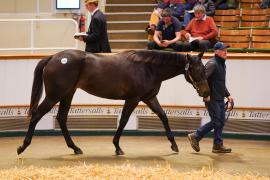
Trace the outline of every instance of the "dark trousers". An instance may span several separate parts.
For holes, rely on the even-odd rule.
[[[207,52],[208,50],[208,49],[212,48],[211,42],[208,40],[196,40],[192,42],[191,41],[191,46],[192,50],[199,50],[201,52]]]
[[[188,42],[180,42],[181,50],[182,52],[195,51],[206,52],[211,48],[213,47],[212,43],[208,40],[194,40],[194,41],[190,43]]]
[[[217,145],[222,145],[223,143],[222,135],[223,129],[225,122],[225,104],[223,100],[211,100],[210,102],[206,102],[205,104],[210,116],[211,119],[212,120],[196,130],[196,139],[199,141],[207,134],[212,130],[214,129],[214,141],[213,143]]]
[[[154,41],[149,41],[148,44],[148,49],[152,50],[153,49],[162,50],[166,48],[172,48],[173,50],[178,52],[182,51],[182,43],[180,42],[178,42],[171,44],[167,47],[161,47]]]

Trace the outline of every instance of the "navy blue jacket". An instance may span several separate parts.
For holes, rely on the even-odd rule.
[[[228,97],[230,94],[227,89],[226,86],[226,70],[225,59],[222,58],[216,55],[208,61],[205,66],[206,70],[206,75],[211,93],[210,97],[212,101],[213,100],[224,100],[224,97]]]

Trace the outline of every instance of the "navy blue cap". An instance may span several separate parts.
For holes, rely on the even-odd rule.
[[[226,45],[222,42],[218,42],[214,45],[213,49],[216,50],[222,50],[226,48],[229,48],[231,46]]]

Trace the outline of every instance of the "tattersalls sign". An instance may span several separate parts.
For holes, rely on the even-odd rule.
[[[95,105],[82,105],[84,106],[78,105],[79,106],[73,105],[69,111],[69,115],[120,115],[122,111],[122,106],[118,105],[101,105],[103,106]],[[167,115],[167,116],[184,117],[209,117],[208,112],[205,108],[201,107],[196,108],[196,107],[167,107],[162,107]],[[235,119],[253,119],[270,120],[270,109],[268,110],[263,109],[261,110],[236,109],[230,112],[230,118]],[[29,107],[0,107],[0,118],[2,119],[6,117],[27,116]],[[144,106],[139,106],[133,111],[133,115],[142,116],[156,116],[148,107]],[[58,107],[53,107],[48,113],[49,115],[53,116],[57,115]]]
[[[258,126],[257,129],[263,128],[263,134],[270,134],[270,125],[270,109],[255,110],[253,109],[237,109],[237,108],[230,112],[229,123],[229,127],[231,123],[234,129],[236,124],[241,130],[242,126]],[[117,117],[119,120],[122,110],[122,105],[73,105],[69,111],[69,116],[74,118],[79,117],[106,117],[110,116]],[[175,117],[180,119],[183,118],[197,118],[201,119],[201,123],[204,123],[210,120],[208,112],[205,108],[201,107],[190,107],[164,106],[163,108],[168,117]],[[8,124],[10,118],[11,119],[21,121],[22,118],[26,118],[28,113],[29,108],[25,106],[21,106],[17,107],[0,107],[0,124]],[[128,125],[128,129],[137,130],[138,117],[157,117],[148,107],[143,105],[139,105],[133,112]],[[53,129],[54,127],[53,122],[58,110],[58,106],[55,106],[45,115],[41,121],[41,125],[35,129]]]
[[[114,105],[101,105],[103,106],[96,105],[92,105],[76,106],[76,105],[71,107],[69,111],[69,115],[120,115],[122,111],[122,106]],[[185,107],[162,107],[167,115],[167,116],[184,117],[208,117],[208,112],[205,108]],[[230,119],[255,119],[270,120],[270,110],[262,110],[234,109],[230,114]],[[0,107],[0,118],[2,119],[8,117],[27,116],[29,107]],[[156,116],[148,107],[144,106],[139,106],[133,111],[133,115],[144,116]],[[53,107],[48,113],[49,115],[53,116],[57,115],[58,107]]]

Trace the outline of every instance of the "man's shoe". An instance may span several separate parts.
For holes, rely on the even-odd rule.
[[[188,138],[190,142],[192,148],[197,152],[199,152],[200,151],[199,142],[196,138],[195,135],[195,133],[190,133],[189,135],[188,133]]]
[[[231,153],[232,149],[230,148],[226,148],[226,147],[222,145],[218,145],[214,144],[212,150],[213,153]]]

